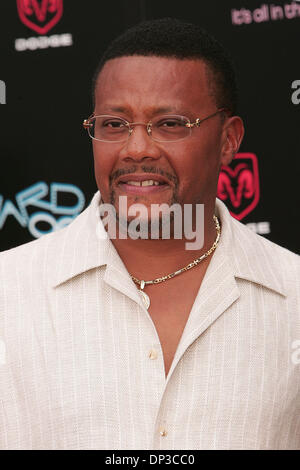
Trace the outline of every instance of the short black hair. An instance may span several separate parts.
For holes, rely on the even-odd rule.
[[[106,62],[115,58],[127,56],[152,56],[181,59],[198,59],[203,60],[207,67],[209,85],[218,108],[224,107],[228,109],[232,115],[236,113],[237,107],[237,87],[234,66],[231,58],[223,46],[210,34],[199,26],[173,18],[162,18],[160,19],[144,21],[129,29],[112,41],[104,53],[94,75],[92,87],[93,101],[95,105],[95,89],[99,74]]]

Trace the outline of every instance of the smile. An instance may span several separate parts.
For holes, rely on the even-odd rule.
[[[122,192],[134,194],[144,194],[162,191],[170,188],[169,181],[164,177],[160,175],[155,174],[151,174],[152,178],[149,178],[149,174],[128,174],[120,177],[116,182],[117,186]]]
[[[126,183],[127,185],[136,186],[148,187],[149,186],[158,186],[163,184],[165,184],[158,181],[150,180],[145,180],[141,181],[127,181]]]

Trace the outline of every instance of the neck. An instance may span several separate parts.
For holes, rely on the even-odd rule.
[[[209,211],[205,211],[204,222],[204,243],[202,247],[197,249],[186,249],[186,244],[193,242],[185,238],[164,240],[164,239],[153,240],[149,239],[142,239],[134,240],[130,238],[124,239],[117,238],[111,240],[130,274],[140,279],[150,280],[181,268],[203,254],[210,249],[216,239],[217,233],[215,223],[213,219],[214,207]],[[202,263],[207,265],[210,260],[210,256]]]

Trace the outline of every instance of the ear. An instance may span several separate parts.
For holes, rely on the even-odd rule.
[[[244,127],[242,119],[238,116],[235,116],[228,118],[224,124],[222,140],[221,156],[220,161],[220,165],[229,165],[234,157],[238,151],[244,135]]]

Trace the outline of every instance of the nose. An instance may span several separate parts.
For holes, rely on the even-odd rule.
[[[161,152],[158,146],[148,133],[146,124],[137,122],[132,124],[132,130],[130,135],[122,148],[120,152],[120,157],[125,161],[142,161],[148,159],[157,159],[161,156]]]

